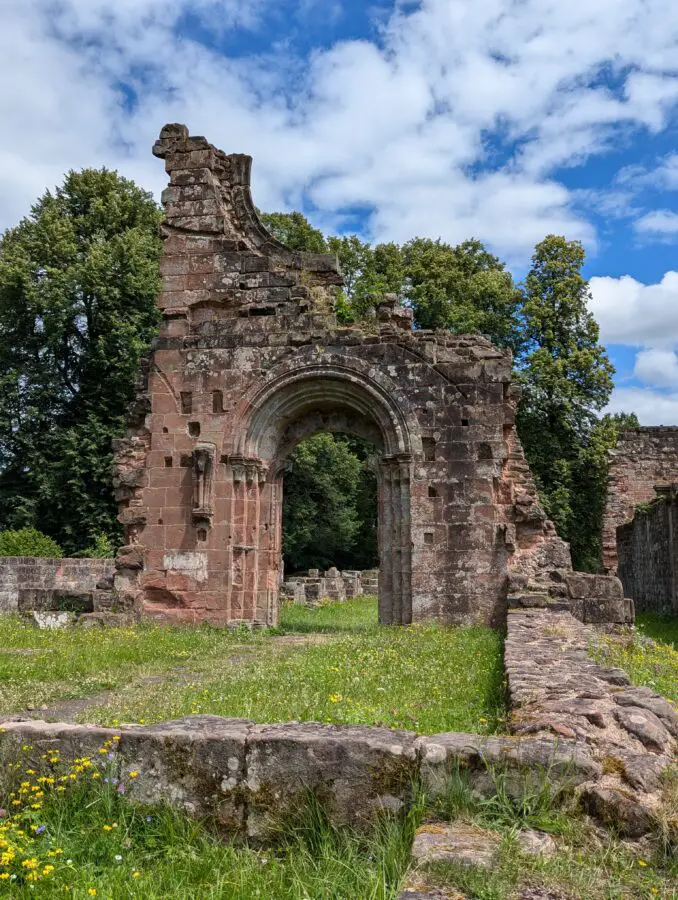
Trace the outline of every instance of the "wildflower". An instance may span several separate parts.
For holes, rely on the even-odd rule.
[[[122,861],[123,858],[122,855],[118,854],[117,853],[114,857],[114,859],[118,862]]]
[[[638,859],[638,865],[641,867],[647,867],[648,863],[644,860],[642,859]]]
[[[48,875],[54,870],[54,866],[50,864],[45,865],[45,866],[42,871],[43,875]]]
[[[132,874],[134,878],[136,878],[140,877],[140,872],[138,871],[134,871]]]
[[[129,772],[129,776],[130,778],[134,778],[138,777],[139,773],[138,771],[134,770],[133,770]]]
[[[0,874],[0,880],[6,880],[10,878],[9,873],[5,872]]]
[[[40,834],[44,831],[46,830],[46,826],[44,824],[39,826],[35,828],[36,834]]]
[[[109,832],[112,830],[112,826],[107,824],[106,823],[103,827],[103,830]]]
[[[34,869],[38,867],[38,862],[36,858],[31,858],[27,859],[23,859],[22,866],[28,869]]]
[[[94,888],[90,887],[88,890],[88,895],[93,897],[97,895],[97,891],[96,888]]]

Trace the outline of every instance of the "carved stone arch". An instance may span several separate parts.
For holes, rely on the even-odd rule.
[[[270,500],[267,504],[272,520],[269,526],[279,534],[282,511],[282,479],[286,454],[302,439],[330,424],[347,431],[371,436],[382,455],[377,468],[379,540],[379,620],[387,624],[406,624],[412,621],[410,488],[412,475],[413,447],[422,447],[418,424],[396,387],[384,374],[358,360],[323,352],[320,359],[307,359],[291,368],[287,364],[267,378],[253,395],[242,400],[235,441],[235,457],[260,460],[273,477],[268,487]],[[264,568],[272,566],[272,558],[263,556],[259,562]],[[262,570],[259,581],[265,581],[268,574]]]
[[[328,410],[346,409],[377,425],[382,435],[385,455],[407,454],[417,456],[422,455],[422,440],[420,424],[411,404],[395,382],[372,364],[359,358],[329,350],[318,353],[316,348],[303,348],[306,352],[297,354],[267,374],[267,378],[239,402],[236,414],[238,424],[234,430],[234,452],[246,455],[262,455],[261,439],[273,429],[282,432],[288,423],[324,406]]]

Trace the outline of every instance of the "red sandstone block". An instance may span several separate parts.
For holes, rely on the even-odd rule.
[[[164,275],[162,281],[162,288],[165,293],[180,291],[184,291],[188,286],[188,280],[190,276],[182,274],[180,275]]]

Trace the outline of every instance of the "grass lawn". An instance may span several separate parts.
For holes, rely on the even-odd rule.
[[[266,632],[231,631],[205,626],[164,627],[142,624],[131,628],[84,631],[40,631],[16,618],[0,619],[0,710],[10,712],[110,690],[111,695],[79,712],[78,720],[106,724],[125,722],[156,722],[188,714],[210,714],[251,718],[257,722],[302,721],[381,725],[428,733],[455,730],[489,733],[500,727],[504,709],[502,636],[486,628],[382,627],[377,624],[375,598],[360,598],[341,604],[328,604],[315,610],[293,605],[284,607],[280,628]],[[58,703],[48,717],[58,718]]]
[[[606,638],[601,647],[595,653],[596,658],[606,664],[620,667],[626,670],[634,683],[647,686],[678,704],[678,620],[669,620],[655,615],[639,614],[637,622],[637,632],[630,631],[621,637],[613,636]]]

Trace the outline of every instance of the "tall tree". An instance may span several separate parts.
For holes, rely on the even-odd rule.
[[[522,313],[524,320],[524,352],[519,365],[519,374],[525,388],[518,418],[519,432],[548,513],[555,523],[562,537],[571,541],[576,552],[579,545],[573,538],[576,532],[576,511],[577,475],[580,456],[587,445],[599,411],[604,407],[611,393],[613,368],[604,349],[599,343],[599,329],[588,308],[590,296],[588,283],[581,274],[586,254],[580,242],[567,240],[562,236],[548,235],[536,248],[525,284],[525,298]]]
[[[44,194],[18,226],[5,232],[0,241],[0,528],[34,526],[56,539],[69,554],[95,542],[98,534],[117,536],[116,510],[111,491],[111,439],[123,429],[125,408],[132,401],[140,356],[152,338],[158,322],[155,300],[159,287],[158,261],[161,250],[158,228],[160,213],[150,194],[110,170],[70,171],[60,188]]]

